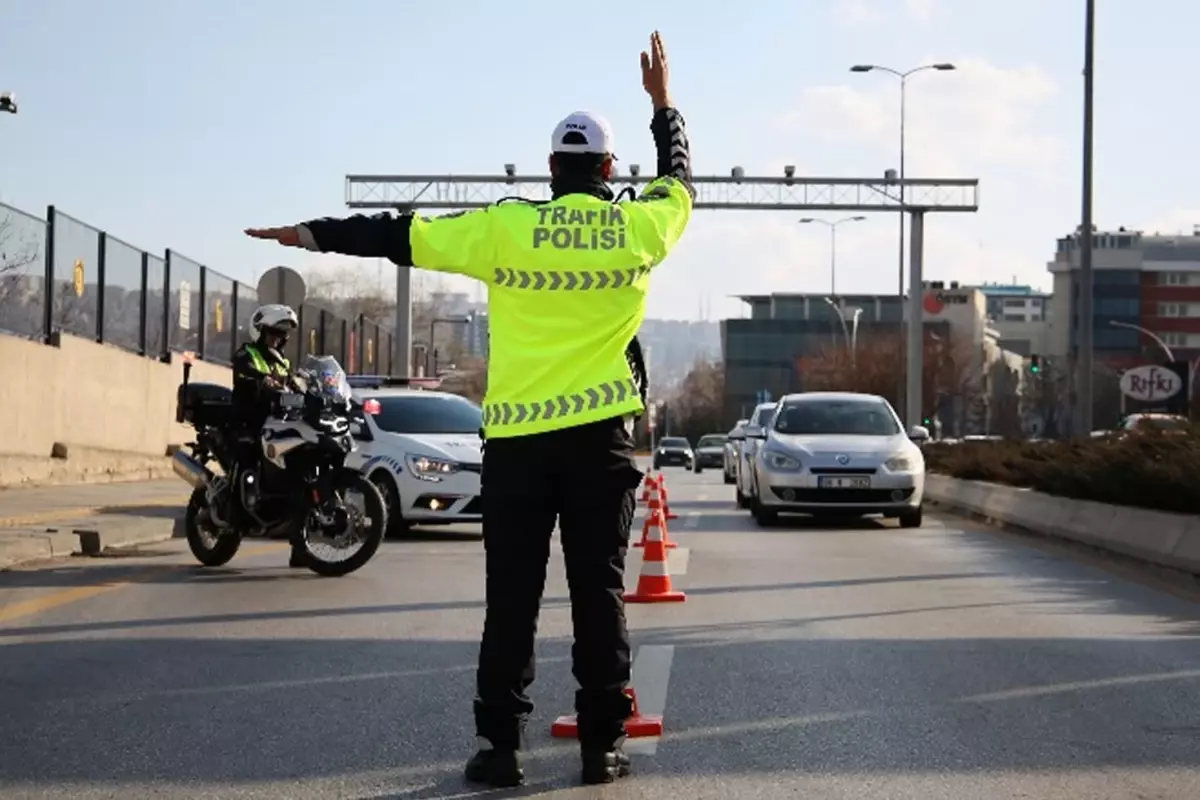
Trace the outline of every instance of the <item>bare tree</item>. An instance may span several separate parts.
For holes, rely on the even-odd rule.
[[[723,420],[724,370],[721,363],[698,358],[689,372],[676,388],[668,403],[668,412],[675,425],[671,427],[672,433],[682,435],[693,441],[706,434],[722,431],[726,428]]]
[[[795,367],[802,386],[809,391],[851,391],[884,396],[897,410],[902,408],[902,398],[898,396],[898,384],[906,369],[906,354],[901,339],[891,334],[877,334],[861,337],[854,352],[844,345],[825,345],[814,353],[796,358]],[[924,365],[922,386],[923,416],[931,417],[940,411],[959,419],[965,416],[973,398],[978,394],[978,382],[972,374],[975,367],[971,348],[954,340],[927,333],[924,344]]]
[[[39,290],[41,275],[29,275],[29,268],[43,258],[44,224],[39,221],[35,225],[25,226],[21,224],[25,216],[0,204],[0,327],[22,334],[34,335],[40,330],[42,303],[51,301],[49,293]],[[41,225],[41,236],[36,229],[36,225]]]

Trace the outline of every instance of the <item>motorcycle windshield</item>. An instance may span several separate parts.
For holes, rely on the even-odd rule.
[[[303,365],[303,369],[312,375],[309,390],[332,399],[348,403],[351,398],[351,389],[348,383],[345,372],[335,357],[308,355]]]

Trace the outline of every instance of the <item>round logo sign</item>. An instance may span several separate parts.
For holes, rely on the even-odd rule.
[[[1122,374],[1120,380],[1120,388],[1123,394],[1133,399],[1145,402],[1163,401],[1177,394],[1183,387],[1183,381],[1179,375],[1171,369],[1157,365],[1147,365],[1129,369]]]
[[[939,314],[946,308],[944,303],[937,293],[927,293],[924,298],[923,305],[926,312],[935,315]]]

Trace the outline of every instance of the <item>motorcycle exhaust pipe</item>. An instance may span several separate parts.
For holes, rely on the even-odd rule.
[[[195,489],[206,487],[212,477],[211,472],[189,454],[181,450],[177,450],[172,458],[172,467],[175,474]]]

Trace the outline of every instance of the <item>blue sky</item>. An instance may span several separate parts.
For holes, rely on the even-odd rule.
[[[897,84],[884,74],[850,74],[852,63],[871,62],[902,68],[933,61],[955,61],[958,72],[922,74],[909,84],[909,176],[981,178],[979,214],[933,218],[927,226],[926,275],[936,280],[1049,282],[1045,267],[1056,239],[1078,224],[1084,0],[793,0],[571,3],[357,0],[338,9],[317,0],[157,0],[9,0],[0,19],[0,90],[16,91],[21,114],[0,117],[0,200],[37,212],[50,203],[154,253],[168,246],[237,279],[253,281],[268,266],[327,267],[347,260],[287,251],[242,237],[242,228],[345,213],[343,176],[349,172],[439,173],[498,172],[511,160],[525,173],[544,172],[548,135],[557,119],[579,107],[608,115],[624,162],[654,163],[647,101],[639,85],[638,54],[656,26],[667,40],[676,103],[687,117],[697,174],[726,174],[733,164],[773,175],[790,162],[803,174],[873,176],[897,165]],[[1200,4],[1174,0],[1100,3],[1098,22],[1096,215],[1098,224],[1176,232],[1200,222],[1200,172],[1193,141],[1200,115],[1192,93]],[[824,229],[797,224],[798,213],[704,211],[655,279],[650,315],[694,319],[706,297],[713,318],[741,312],[734,293],[828,290],[828,236]],[[892,292],[896,282],[895,217],[881,214],[839,229],[838,290]]]

